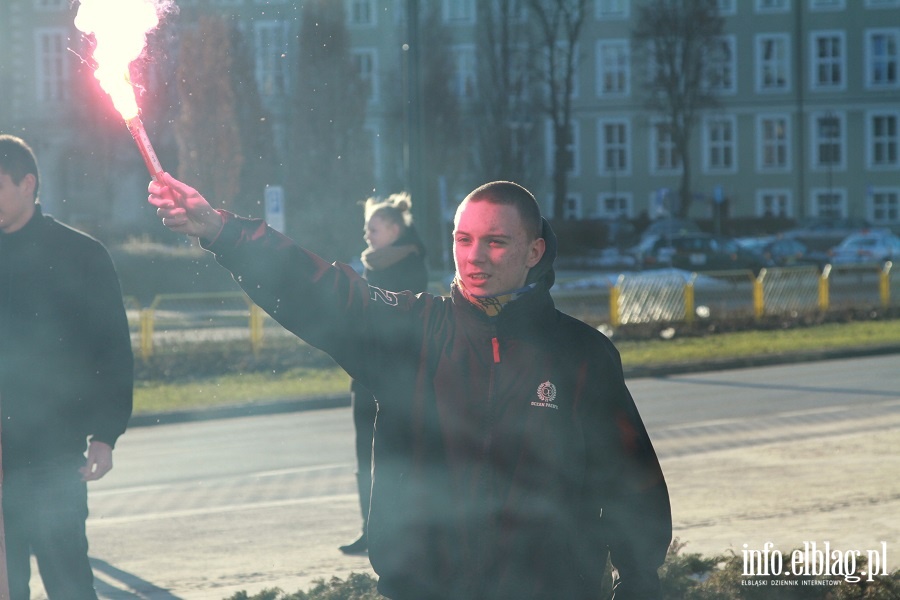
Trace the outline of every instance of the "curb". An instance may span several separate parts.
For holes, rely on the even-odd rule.
[[[765,356],[754,356],[696,363],[682,363],[624,368],[626,380],[640,378],[660,378],[676,375],[799,363],[900,354],[900,343],[880,346],[838,349]],[[188,411],[178,411],[132,415],[128,427],[142,427],[255,416],[281,414],[316,410],[349,407],[351,402],[349,393],[328,396],[288,399]]]
[[[251,403],[238,405],[186,411],[176,411],[133,415],[129,421],[128,428],[193,422],[254,416],[270,415],[324,409],[347,407],[351,404],[349,392],[345,394],[317,397],[277,400],[261,403]]]
[[[663,377],[675,375],[780,365],[784,365],[831,360],[900,354],[900,344],[888,344],[886,345],[835,349],[771,355],[751,356],[694,363],[682,363],[651,366],[640,366],[624,369],[626,379]]]

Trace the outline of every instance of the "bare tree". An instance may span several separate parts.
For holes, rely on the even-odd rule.
[[[297,216],[288,220],[288,230],[310,248],[330,258],[347,260],[362,248],[363,213],[361,203],[371,192],[374,182],[371,134],[365,130],[366,87],[351,58],[343,3],[330,0],[307,0],[302,6],[296,83],[294,87],[293,122],[289,139],[289,159],[286,200]]]
[[[534,74],[536,45],[532,41],[533,26],[524,16],[524,5],[514,0],[495,0],[478,3],[477,36],[479,102],[475,108],[476,142],[474,167],[481,181],[512,180],[534,187],[527,179],[539,176],[539,163],[536,159],[537,149],[537,79]]]
[[[543,108],[551,122],[553,134],[553,213],[556,218],[563,218],[568,189],[568,173],[572,167],[569,146],[571,142],[572,98],[575,89],[578,63],[578,41],[590,1],[586,0],[525,0],[531,12],[536,18],[541,33],[544,55],[544,65],[541,71],[546,89]]]
[[[181,111],[178,117],[175,132],[179,155],[178,174],[180,179],[199,189],[207,190],[211,200],[218,207],[231,208],[239,190],[239,179],[243,158],[235,101],[230,72],[233,47],[228,25],[222,17],[203,16],[195,28],[183,31],[176,78]]]
[[[681,180],[679,188],[677,214],[683,218],[688,215],[692,198],[690,140],[701,111],[718,106],[715,81],[710,79],[712,68],[722,57],[723,48],[721,40],[725,20],[719,15],[716,0],[648,0],[637,8],[637,24],[631,36],[636,56],[645,58],[647,78],[645,83],[647,107],[663,116],[663,121],[659,126],[662,133],[670,137],[681,166]]]
[[[232,83],[234,91],[240,137],[244,151],[244,158],[240,176],[240,191],[234,207],[240,214],[255,217],[265,217],[263,198],[265,186],[279,183],[277,169],[277,160],[271,116],[264,106],[254,74],[253,50],[242,31],[234,27],[232,31],[235,50],[231,71]]]
[[[459,61],[465,61],[464,49],[454,47],[448,29],[442,22],[439,3],[433,3],[422,15],[422,38],[429,41],[421,46],[422,150],[422,190],[426,197],[419,199],[420,209],[427,204],[428,223],[420,223],[420,227],[430,241],[429,252],[434,262],[438,257],[438,244],[444,244],[448,238],[442,227],[444,217],[440,213],[440,197],[443,192],[452,197],[455,191],[472,188],[472,175],[469,169],[471,154],[471,132],[464,117],[473,98],[477,96],[475,79],[466,79],[460,69]]]

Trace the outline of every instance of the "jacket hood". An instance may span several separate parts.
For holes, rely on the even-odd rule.
[[[550,224],[546,218],[542,218],[542,236],[545,241],[545,251],[543,256],[537,265],[529,270],[526,280],[526,285],[534,283],[539,283],[545,286],[549,290],[553,285],[555,281],[555,272],[553,264],[557,255],[557,238]]]

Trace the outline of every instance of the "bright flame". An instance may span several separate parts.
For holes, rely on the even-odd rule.
[[[154,0],[80,0],[80,5],[73,24],[85,34],[94,34],[96,43],[93,58],[97,65],[95,75],[101,86],[110,96],[117,111],[127,120],[138,116],[139,112],[129,74],[129,64],[141,55],[146,43],[146,35],[159,25],[159,8]]]

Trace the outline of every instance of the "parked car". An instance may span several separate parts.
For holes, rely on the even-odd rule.
[[[889,260],[895,260],[900,259],[900,237],[887,230],[878,229],[865,231],[849,235],[838,245],[833,248],[830,253],[832,264],[851,264],[855,263],[862,264],[879,264]]]
[[[749,269],[756,273],[770,264],[758,253],[742,247],[735,239],[702,233],[693,233],[670,236],[658,236],[654,239],[646,239],[635,248],[635,255],[639,265],[644,268],[671,267],[691,271],[717,271]]]
[[[653,236],[671,236],[692,233],[700,233],[701,231],[698,225],[692,221],[678,218],[668,217],[652,221],[643,232],[642,238],[647,238]]]
[[[798,222],[797,226],[784,232],[782,236],[803,242],[811,251],[826,252],[851,234],[870,227],[869,223],[863,219],[853,218],[839,218],[811,217]]]
[[[744,238],[736,240],[741,246],[758,254],[771,266],[779,267],[802,266],[813,265],[821,267],[830,261],[829,253],[811,251],[805,244],[796,239],[781,237],[770,236],[754,238]]]

